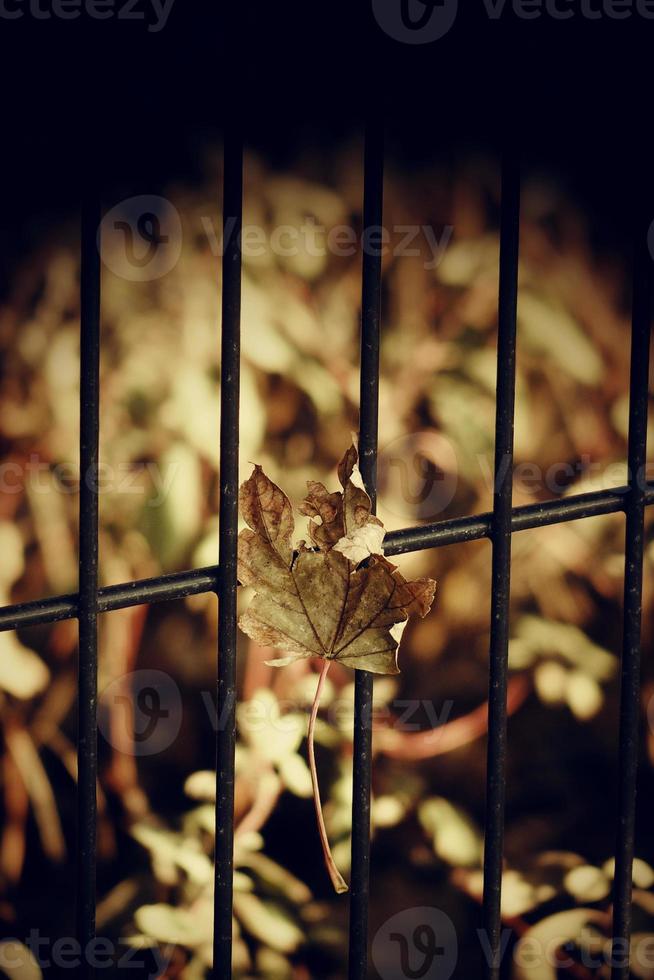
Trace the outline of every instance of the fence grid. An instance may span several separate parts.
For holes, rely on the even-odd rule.
[[[356,670],[355,681],[353,764],[353,790],[349,946],[349,977],[353,980],[363,980],[367,973],[367,947],[370,862],[370,820],[371,798],[373,681],[371,673]],[[381,250],[364,249],[362,272],[359,454],[362,477],[375,513],[376,505],[381,299],[382,276]],[[383,129],[380,119],[370,119],[365,132],[363,222],[364,230],[381,227],[383,214]]]
[[[483,881],[483,924],[486,932],[490,957],[488,976],[494,980],[499,977],[501,940],[501,892],[504,836],[507,739],[507,703],[512,503],[518,276],[520,189],[519,169],[514,156],[506,154],[502,168],[496,402],[493,512],[491,521],[492,571],[490,637],[485,839]]]
[[[243,197],[243,147],[239,130],[229,129],[225,142],[223,215],[223,238],[225,244],[222,267],[222,297],[220,461],[219,560],[218,599],[217,717],[222,720],[218,728],[216,746],[215,882],[214,901],[214,974],[218,977],[231,977],[232,931],[234,804],[236,721],[237,564],[239,465],[240,345],[241,299],[241,240]]]
[[[631,345],[628,450],[629,487],[625,499],[625,557],[619,747],[619,804],[614,885],[614,932],[612,980],[627,980],[630,968],[620,960],[630,941],[632,906],[632,871],[635,849],[635,820],[638,753],[641,647],[642,591],[644,544],[644,510],[647,500],[644,478],[646,466],[652,287],[651,271],[652,261],[647,244],[646,230],[638,222],[635,246],[632,310],[632,340]]]
[[[239,232],[242,223],[243,153],[241,134],[230,130],[225,141],[223,218],[226,247],[223,259],[222,301],[219,564],[98,589],[98,504],[93,477],[97,473],[99,418],[100,257],[98,235],[101,213],[97,198],[85,204],[82,218],[80,444],[81,479],[79,593],[0,607],[0,631],[77,618],[79,623],[78,818],[76,906],[77,938],[83,949],[94,936],[97,751],[97,616],[107,611],[212,592],[219,597],[218,716],[224,720],[216,735],[217,778],[214,949],[214,977],[231,979],[234,770],[236,682],[236,627],[241,254]],[[651,313],[651,262],[644,233],[637,235],[631,345],[628,485],[515,508],[512,504],[513,425],[519,237],[520,174],[515,158],[507,156],[503,162],[493,512],[392,531],[384,541],[387,556],[489,538],[493,548],[489,669],[489,721],[483,915],[489,955],[480,972],[490,980],[500,976],[501,884],[507,737],[506,722],[511,544],[515,532],[617,512],[626,513],[622,672],[619,747],[620,772],[614,895],[614,945],[622,954],[631,932],[631,882],[635,840],[635,794],[637,777],[642,588],[645,507],[654,504],[654,483],[645,483],[646,443]],[[369,900],[372,677],[361,671],[356,673],[349,960],[349,980],[365,980],[368,974],[368,910]],[[360,398],[360,451],[362,475],[374,505],[376,488],[381,289],[381,259],[368,250],[363,257]],[[381,120],[373,119],[367,124],[364,160],[364,231],[381,225],[383,194],[383,144]],[[612,980],[626,980],[630,971],[624,963],[613,967]],[[92,977],[91,965],[82,962],[80,976]]]
[[[97,684],[98,662],[97,630],[98,548],[98,496],[95,490],[98,484],[99,434],[100,287],[101,280],[99,234],[101,212],[98,195],[90,189],[83,205],[82,220],[80,322],[80,470],[87,477],[80,481],[79,519],[79,594],[77,607],[78,631],[78,752],[77,834],[78,840],[76,922],[78,940],[83,950],[95,935],[96,876],[97,778]],[[82,977],[88,973],[89,966],[81,966]]]

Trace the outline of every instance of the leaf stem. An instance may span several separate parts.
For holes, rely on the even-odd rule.
[[[331,661],[326,659],[323,662],[310,717],[308,731],[308,752],[316,815],[319,833],[326,867],[335,890],[339,894],[346,892],[348,888],[335,863],[332,855],[324,822],[315,758],[314,743],[315,725],[319,706],[325,682]]]

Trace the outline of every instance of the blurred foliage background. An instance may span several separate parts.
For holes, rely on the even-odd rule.
[[[560,914],[559,926],[573,939],[582,919],[608,935],[615,811],[616,748],[624,519],[612,515],[516,534],[513,549],[508,801],[504,913],[513,945]],[[101,781],[99,839],[99,931],[119,941],[165,950],[165,976],[203,977],[211,959],[214,683],[217,641],[215,596],[103,614],[100,641]],[[220,226],[221,155],[208,152],[201,187],[171,186],[166,193],[182,219],[182,250],[173,269],[154,281],[129,282],[110,255],[102,275],[101,462],[108,478],[100,496],[102,585],[217,562],[220,264],[215,245]],[[388,529],[489,510],[492,492],[499,195],[495,161],[468,157],[407,172],[388,162],[384,222],[396,244],[403,226],[428,226],[445,245],[437,264],[422,233],[412,245],[419,254],[385,254],[381,375],[379,515]],[[460,948],[456,977],[476,975],[483,823],[490,547],[485,540],[398,558],[404,574],[434,576],[440,583],[431,615],[407,628],[399,678],[376,680],[371,934],[399,910],[434,904],[455,922]],[[596,246],[591,215],[580,213],[556,183],[532,174],[523,188],[514,505],[626,483],[630,275],[625,257]],[[240,636],[236,812],[235,946],[239,977],[326,979],[344,976],[347,901],[330,894],[314,823],[303,733],[316,679],[305,663],[276,672],[262,664],[267,652]],[[73,222],[58,227],[20,267],[0,312],[0,397],[2,601],[18,602],[77,589],[79,324],[77,232]],[[335,465],[357,427],[360,257],[298,250],[287,256],[267,249],[244,256],[241,475],[256,461],[299,503],[308,478],[335,484]],[[74,837],[76,624],[67,622],[0,635],[1,744],[0,927],[4,936],[71,935],[70,879]],[[361,228],[361,148],[354,143],[325,158],[302,157],[282,172],[254,154],[247,159],[244,222],[272,232],[281,225]],[[347,871],[351,796],[351,673],[334,664],[317,734],[326,817],[338,864]],[[654,544],[648,517],[644,606],[643,738],[636,873],[637,933],[647,938],[654,921],[654,842],[647,823],[654,796],[654,673],[651,659]],[[133,735],[144,672],[163,671],[175,684],[179,730],[155,752],[140,751]],[[542,980],[556,975],[506,962],[507,976]]]

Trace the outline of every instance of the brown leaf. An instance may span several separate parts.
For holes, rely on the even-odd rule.
[[[343,488],[342,492],[329,493],[321,483],[309,481],[307,485],[309,492],[300,507],[301,513],[313,518],[319,517],[321,522],[309,521],[309,532],[313,544],[321,550],[336,549],[357,564],[366,559],[369,555],[381,553],[384,532],[383,525],[372,513],[371,501],[366,492],[358,465],[358,452],[354,442],[338,465],[339,479]]]
[[[266,540],[275,553],[285,562],[291,561],[292,553],[292,537],[294,529],[294,522],[291,505],[285,494],[265,476],[261,467],[255,464],[253,473],[249,480],[245,481],[239,490],[239,505],[244,519],[255,532]]]
[[[309,534],[314,545],[322,550],[330,550],[345,533],[342,504],[343,500],[342,494],[338,492],[329,493],[322,483],[311,481],[307,481],[308,495],[300,505],[300,513],[312,518],[320,517],[321,523],[309,520]]]
[[[412,611],[425,616],[433,600],[435,583],[427,578],[408,583],[396,567],[380,554],[370,554],[369,545],[381,550],[382,525],[371,513],[371,505],[358,473],[356,446],[350,447],[339,467],[343,493],[329,493],[320,483],[309,483],[309,493],[303,504],[303,512],[314,519],[308,524],[314,549],[307,548],[303,541],[295,553],[291,543],[294,522],[289,498],[256,466],[251,478],[242,485],[239,496],[242,514],[252,530],[243,530],[239,537],[239,580],[255,589],[255,597],[238,625],[259,644],[282,649],[287,656],[270,662],[277,667],[312,655],[375,673],[398,673],[397,653],[400,629]],[[359,566],[359,554],[368,561]]]

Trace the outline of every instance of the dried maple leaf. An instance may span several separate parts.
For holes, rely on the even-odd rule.
[[[301,510],[309,518],[310,549],[303,540],[293,549],[294,518],[289,498],[257,466],[239,490],[240,511],[249,527],[239,533],[239,581],[254,588],[256,595],[239,622],[240,628],[259,644],[283,649],[287,656],[267,662],[280,667],[299,659],[318,657],[324,661],[309,724],[309,754],[319,828],[327,865],[337,892],[347,888],[335,866],[329,850],[320,804],[313,745],[313,733],[320,697],[330,663],[335,660],[354,668],[382,674],[398,673],[397,655],[401,634],[411,612],[426,616],[433,599],[436,583],[427,578],[410,582],[381,554],[384,528],[374,514],[358,468],[358,454],[355,444],[344,455],[338,469],[342,492],[329,493],[321,483],[310,482]]]
[[[344,492],[329,493],[322,484],[310,480],[307,485],[309,493],[299,508],[302,514],[313,518],[320,517],[321,523],[309,521],[309,532],[313,544],[323,551],[333,548],[358,564],[372,554],[381,554],[384,533],[383,525],[371,512],[371,502],[366,492],[357,463],[359,457],[354,443],[340,462],[337,472]]]

